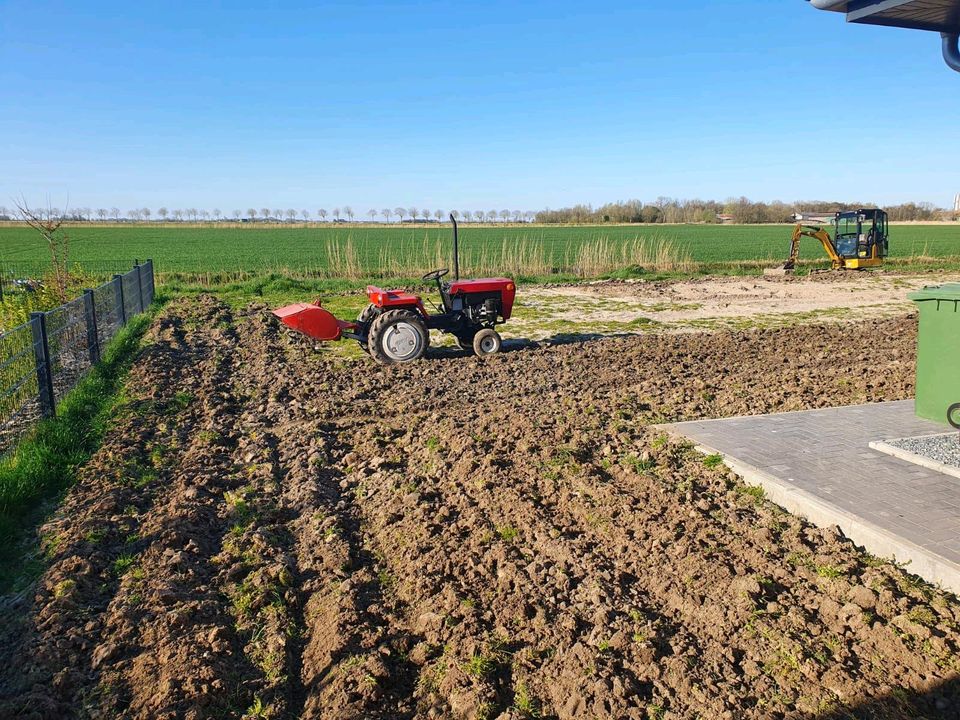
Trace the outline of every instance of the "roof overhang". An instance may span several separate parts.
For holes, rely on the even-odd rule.
[[[845,13],[848,22],[923,30],[941,33],[943,40],[943,55],[947,63],[952,69],[960,71],[960,50],[958,50],[958,35],[960,35],[960,0],[808,0],[819,9]]]
[[[845,13],[849,22],[908,28],[952,34],[960,33],[960,1],[956,0],[811,0],[817,8]]]

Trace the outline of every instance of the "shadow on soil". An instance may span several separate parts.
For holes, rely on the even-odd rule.
[[[960,719],[960,674],[953,678],[931,688],[925,692],[902,690],[852,706],[835,708],[812,714],[802,716],[803,720],[904,720],[908,718],[912,720],[953,720]]]
[[[558,345],[575,344],[617,337],[633,336],[633,333],[560,333],[538,340],[533,340],[518,338],[507,339],[503,340],[501,353],[509,353]],[[473,356],[472,352],[465,351],[455,347],[430,347],[426,359],[444,359]]]

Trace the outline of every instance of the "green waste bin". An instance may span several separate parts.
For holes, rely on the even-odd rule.
[[[960,283],[950,283],[937,286],[930,286],[910,294],[909,298],[918,304],[920,317],[918,345],[915,412],[917,416],[946,424],[948,409],[953,403],[960,403]]]

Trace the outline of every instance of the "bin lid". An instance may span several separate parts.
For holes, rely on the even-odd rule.
[[[908,295],[909,299],[919,302],[931,300],[943,300],[960,301],[960,283],[948,283],[937,286],[928,286],[923,288]]]

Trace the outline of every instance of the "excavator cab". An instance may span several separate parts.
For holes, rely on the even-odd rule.
[[[880,265],[888,253],[888,238],[887,215],[882,209],[861,209],[856,211],[837,212],[834,222],[834,244],[837,256],[843,260],[843,267],[856,268]]]

